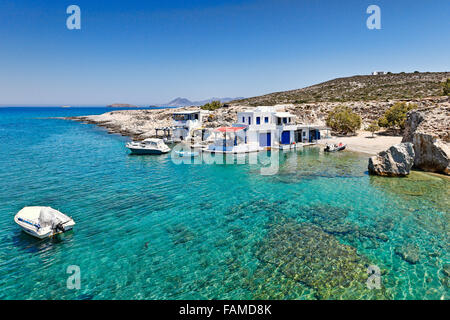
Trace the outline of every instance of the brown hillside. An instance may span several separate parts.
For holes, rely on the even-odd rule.
[[[255,106],[260,105],[291,104],[297,104],[317,102],[336,102],[359,101],[385,101],[395,99],[417,99],[434,96],[441,96],[443,92],[441,83],[450,77],[450,72],[426,72],[424,73],[405,73],[381,75],[370,75],[339,78],[308,87],[301,89],[273,93],[261,96],[238,100],[233,101],[232,104],[246,105]]]

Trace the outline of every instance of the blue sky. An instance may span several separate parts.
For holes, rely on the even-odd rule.
[[[205,0],[183,1],[129,1],[98,0],[44,1],[0,0],[0,105],[102,105],[117,102],[145,105],[166,102],[178,96],[196,100],[212,97],[253,96],[272,92],[299,88],[338,77],[369,73],[374,70],[388,70],[393,72],[432,71],[450,71],[450,0],[412,1],[307,0],[303,1],[272,0],[226,1]],[[66,25],[66,7],[76,3],[81,9],[81,30],[67,30]],[[381,8],[381,30],[370,30],[366,28],[367,6],[375,4]]]

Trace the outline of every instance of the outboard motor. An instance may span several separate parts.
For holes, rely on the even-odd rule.
[[[61,222],[57,224],[54,229],[55,229],[56,232],[65,232],[65,229],[62,223],[63,222]]]

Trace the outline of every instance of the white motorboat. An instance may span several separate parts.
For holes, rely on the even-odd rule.
[[[126,144],[126,147],[130,150],[132,154],[144,155],[157,154],[162,154],[170,152],[170,148],[166,145],[162,139],[152,138],[148,138],[150,139],[146,139],[141,142],[130,142]]]
[[[75,224],[74,220],[70,217],[50,207],[34,206],[29,207],[25,207],[15,215],[14,220],[25,232],[37,238],[42,239],[71,230]]]

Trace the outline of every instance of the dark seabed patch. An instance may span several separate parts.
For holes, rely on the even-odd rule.
[[[181,223],[178,224],[169,226],[165,230],[170,234],[173,244],[177,245],[178,244],[182,244],[186,243],[195,239],[195,235],[194,232],[192,232],[190,228]]]
[[[278,215],[270,219],[267,225],[268,230],[266,236],[263,240],[257,253],[257,257],[261,262],[270,264],[277,268],[286,278],[296,281],[313,290],[315,299],[387,299],[391,297],[385,288],[378,290],[371,290],[367,288],[366,282],[368,278],[367,270],[371,263],[366,257],[359,255],[354,247],[342,244],[333,236],[325,232],[321,228],[310,223],[299,223],[293,219]]]

